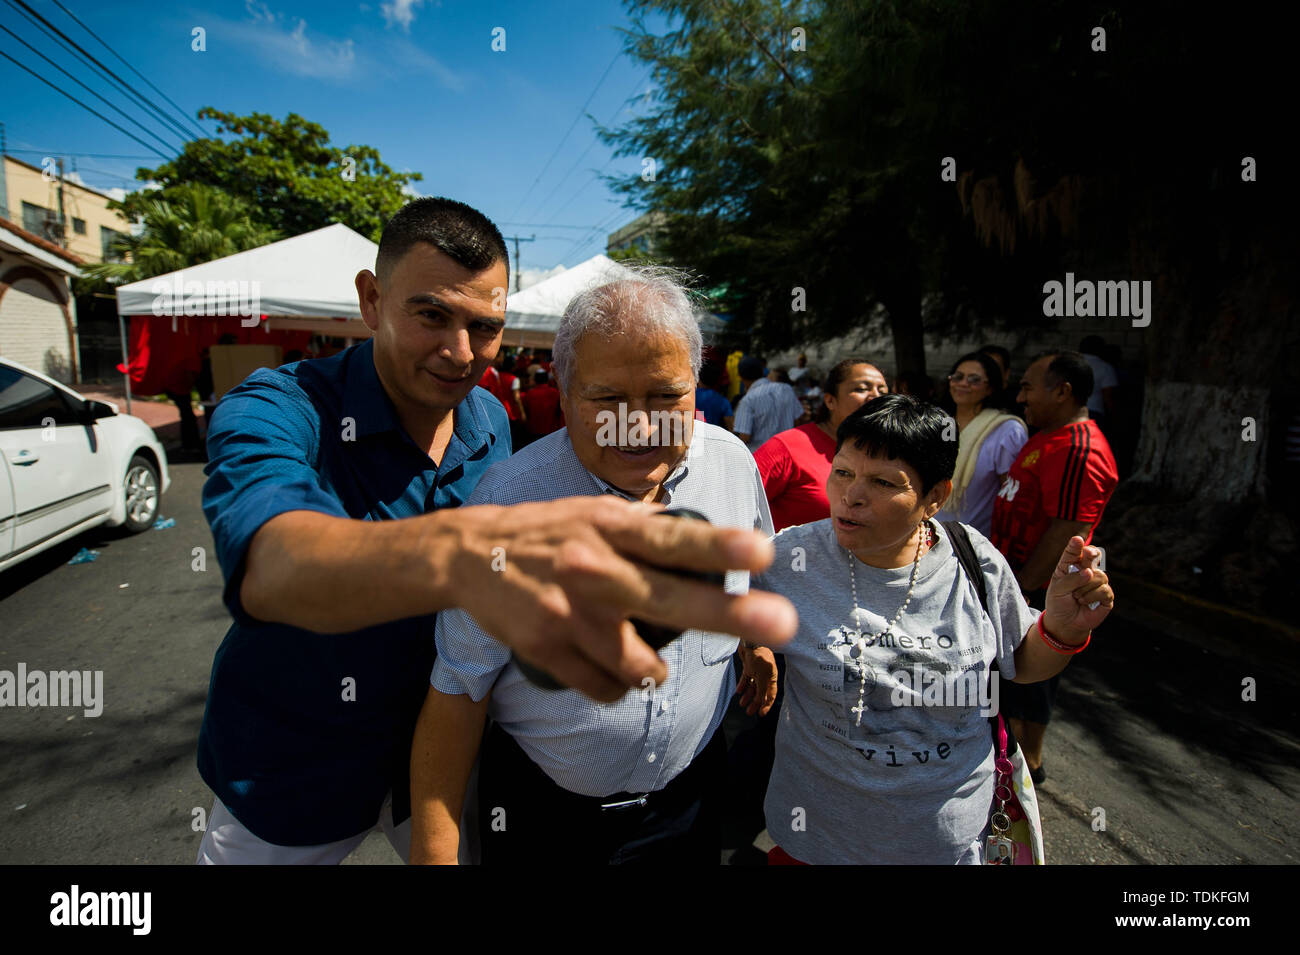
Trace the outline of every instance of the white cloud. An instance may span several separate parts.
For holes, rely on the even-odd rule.
[[[349,83],[363,76],[372,82],[377,77],[384,77],[391,81],[409,83],[414,75],[427,74],[444,87],[458,91],[466,87],[462,78],[406,38],[391,35],[374,42],[366,40],[358,47],[352,38],[334,38],[311,32],[306,20],[276,12],[262,0],[244,0],[248,19],[236,22],[209,18],[208,37],[211,46],[214,35],[229,38],[236,46],[251,50],[267,66],[280,72],[315,79]],[[394,0],[392,13],[413,20],[416,3]]]
[[[126,197],[127,190],[121,187],[104,187],[89,183],[76,171],[68,171],[64,177],[66,181],[87,187],[116,200],[120,201]],[[133,188],[147,188],[147,185]]]
[[[518,273],[520,292],[542,281],[566,271],[566,266],[558,265],[550,269],[526,268]]]
[[[433,76],[443,86],[454,91],[464,90],[465,84],[461,77],[410,41],[402,38],[391,45],[384,72],[393,80],[399,82],[409,82],[411,74],[426,73]]]
[[[423,0],[387,0],[380,5],[381,12],[388,26],[400,25],[404,32],[408,32],[415,18],[415,10],[422,5]]]
[[[306,77],[324,79],[346,79],[353,75],[357,62],[353,39],[336,40],[328,38],[315,39],[308,36],[308,24],[301,18],[294,18],[292,23],[282,14],[273,11],[260,0],[246,0],[246,10],[251,20],[240,22],[218,23],[219,30],[212,30],[208,33],[223,33],[256,50],[264,60],[287,72]]]

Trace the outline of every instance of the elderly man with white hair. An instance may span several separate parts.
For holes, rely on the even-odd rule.
[[[721,843],[721,793],[726,749],[720,726],[733,691],[751,713],[768,711],[775,696],[775,665],[770,650],[742,646],[730,635],[689,630],[660,650],[669,672],[667,682],[630,691],[615,703],[599,704],[575,691],[546,689],[530,680],[505,647],[487,635],[469,613],[457,609],[439,615],[436,629],[437,659],[412,746],[412,863],[455,863],[460,845],[460,822],[475,758],[479,758],[477,832],[483,864],[536,863],[555,857],[570,863],[719,863]],[[715,525],[773,531],[759,472],[743,442],[723,429],[692,418],[703,341],[688,296],[670,272],[640,268],[633,275],[585,292],[570,302],[556,334],[553,363],[567,425],[489,469],[468,503],[504,505],[582,495],[614,495],[646,504],[646,520],[660,521],[655,505],[696,510]],[[728,593],[745,593],[749,575],[730,571],[724,584]],[[743,673],[736,686],[731,661],[739,651]],[[504,563],[529,557],[508,552],[498,555]],[[634,640],[633,624],[623,621],[625,640]]]

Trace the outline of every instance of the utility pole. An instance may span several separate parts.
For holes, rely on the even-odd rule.
[[[7,152],[7,141],[5,124],[0,121],[0,219],[8,220],[10,215],[9,211],[4,163],[4,157]]]
[[[519,292],[520,256],[519,246],[520,242],[530,242],[535,241],[535,234],[530,237],[525,239],[518,236],[506,236],[505,239],[514,241],[515,257],[515,272],[514,291]]]
[[[67,248],[66,222],[64,206],[64,159],[60,156],[57,160],[58,178],[58,244],[64,248]]]

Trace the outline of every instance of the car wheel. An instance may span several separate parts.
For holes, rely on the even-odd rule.
[[[124,481],[125,519],[123,526],[131,533],[139,533],[149,529],[157,518],[160,498],[158,471],[144,456],[136,455],[131,459]]]

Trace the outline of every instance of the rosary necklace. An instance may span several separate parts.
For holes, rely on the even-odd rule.
[[[860,683],[858,703],[849,710],[856,715],[856,725],[861,726],[862,715],[866,711],[865,696],[867,669],[864,658],[867,642],[860,626],[859,609],[856,595],[855,564],[857,559],[850,550],[848,554],[853,604],[853,621],[855,628],[856,639],[850,651],[850,657],[859,661]],[[871,645],[890,634],[912,599],[919,567],[919,561],[923,547],[930,548],[934,537],[927,520],[917,526],[920,533],[906,597],[902,605],[884,630],[871,635]]]

